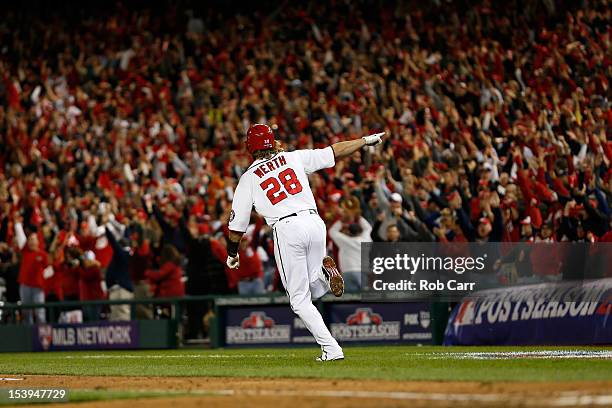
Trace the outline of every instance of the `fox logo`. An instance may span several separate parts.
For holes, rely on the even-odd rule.
[[[346,321],[348,325],[380,325],[383,321],[381,315],[373,312],[371,308],[357,308],[354,314],[349,315]]]
[[[268,318],[264,312],[252,312],[249,317],[242,320],[241,327],[245,329],[248,328],[269,328],[273,327],[275,323],[273,319],[269,317]]]

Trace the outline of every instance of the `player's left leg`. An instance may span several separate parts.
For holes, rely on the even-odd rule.
[[[313,299],[317,299],[321,297],[329,291],[338,297],[342,295],[344,291],[344,282],[341,274],[332,258],[326,255],[326,228],[324,222],[319,216],[313,215],[313,222],[309,225],[311,229],[310,234],[311,239],[307,258],[310,287]]]

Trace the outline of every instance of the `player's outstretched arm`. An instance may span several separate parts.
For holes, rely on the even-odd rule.
[[[362,138],[353,140],[340,142],[336,143],[331,146],[334,153],[335,158],[340,159],[349,156],[358,150],[365,146],[373,146],[378,144],[382,142],[382,137],[386,132],[382,132],[363,137]]]

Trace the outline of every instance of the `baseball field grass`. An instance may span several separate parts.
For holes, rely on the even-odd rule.
[[[310,348],[290,349],[177,350],[86,352],[20,353],[0,355],[0,374],[14,374],[137,376],[159,376],[260,377],[406,380],[465,381],[571,381],[612,380],[612,348],[560,348],[472,347],[461,348],[423,347],[373,347],[347,347],[345,361],[326,363],[316,362],[317,349]],[[607,358],[596,358],[602,351],[606,353]]]
[[[349,399],[355,397],[354,391],[378,392],[380,388],[392,393],[421,390],[426,401],[432,394],[452,390],[449,401],[456,395],[484,395],[497,390],[501,400],[507,392],[511,401],[515,392],[566,392],[590,389],[592,398],[612,389],[612,347],[438,347],[375,346],[369,347],[345,347],[345,361],[322,363],[315,362],[317,348],[280,348],[196,350],[100,351],[0,354],[0,378],[14,378],[8,382],[0,380],[0,388],[19,387],[66,387],[71,389],[71,401],[93,401],[97,404],[117,403],[151,398],[163,407],[167,398],[208,398],[219,399],[221,406],[231,405],[239,397],[279,398],[284,394],[271,391],[270,387],[305,389],[288,400],[303,399],[305,406],[311,397],[325,400],[326,394],[313,394],[308,391],[332,393],[334,384],[346,392]],[[379,394],[381,398],[400,398],[394,394]],[[603,399],[612,405],[612,394]],[[359,394],[366,400],[375,394]],[[314,405],[327,406],[319,401]]]

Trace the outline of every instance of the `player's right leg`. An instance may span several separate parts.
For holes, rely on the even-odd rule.
[[[306,254],[311,294],[313,299],[318,299],[330,290],[335,295],[342,294],[344,288],[342,276],[336,267],[332,258],[326,255],[326,228],[322,219],[317,215],[313,215],[304,219],[304,226],[308,237],[307,256]],[[328,349],[322,348],[321,360],[332,359],[330,356],[343,356],[343,352],[339,345],[337,349]],[[328,274],[326,268],[329,268],[330,272],[335,272],[335,278]],[[340,291],[337,290],[340,286]],[[333,292],[336,288],[336,293]]]
[[[304,218],[293,217],[290,221],[281,221],[282,224],[273,227],[275,256],[282,282],[288,294],[291,308],[301,319],[322,349],[322,356],[326,359],[340,359],[344,357],[341,348],[331,334],[317,308],[312,304],[307,259],[309,239],[307,232],[307,227],[303,224]]]

